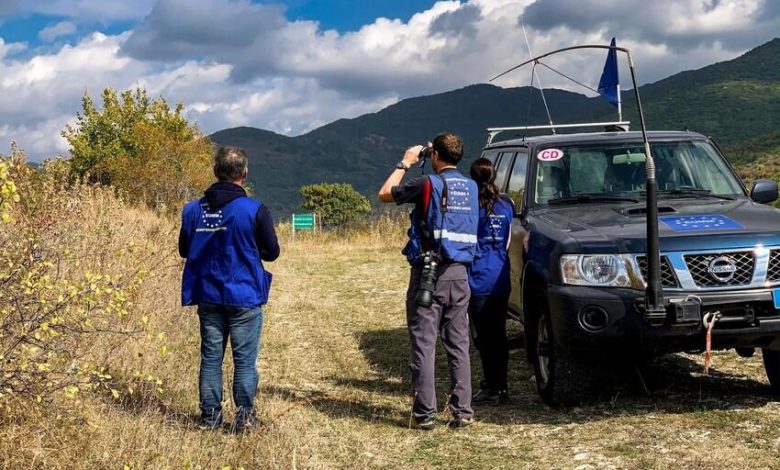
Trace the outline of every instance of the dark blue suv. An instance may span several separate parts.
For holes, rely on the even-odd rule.
[[[756,181],[750,193],[711,139],[693,132],[649,132],[648,136],[655,163],[658,200],[661,273],[666,315],[649,315],[644,302],[647,272],[646,248],[645,155],[641,132],[603,132],[530,137],[489,143],[481,154],[495,163],[499,188],[514,200],[517,213],[513,223],[510,250],[512,281],[510,313],[524,323],[527,358],[533,364],[539,393],[546,404],[573,404],[589,399],[600,362],[618,357],[650,357],[673,352],[702,352],[706,346],[703,318],[717,318],[712,335],[712,349],[735,348],[741,356],[750,357],[760,347],[772,391],[780,392],[780,210],[764,205],[777,199],[777,183],[765,180]]]

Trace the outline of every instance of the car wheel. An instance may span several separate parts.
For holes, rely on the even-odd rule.
[[[534,348],[529,354],[533,363],[536,382],[538,392],[543,402],[552,407],[577,405],[589,399],[594,375],[593,370],[584,363],[573,358],[563,349],[556,345],[550,314],[545,303],[537,304],[538,310],[530,330],[534,335],[533,340],[529,342]]]
[[[762,349],[762,355],[766,374],[769,381],[772,394],[780,395],[780,351],[767,349]]]

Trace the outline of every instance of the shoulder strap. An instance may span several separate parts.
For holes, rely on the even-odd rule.
[[[445,178],[440,175],[434,175],[442,181],[442,192],[440,204],[440,209],[442,214],[447,212],[448,187]]]
[[[422,198],[423,204],[423,214],[420,214],[422,218],[426,217],[428,213],[431,198],[432,188],[432,184],[429,177],[424,184]]]

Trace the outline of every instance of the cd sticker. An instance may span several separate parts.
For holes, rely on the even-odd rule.
[[[545,149],[539,152],[537,155],[538,160],[547,162],[552,161],[556,161],[562,158],[565,154],[559,149],[552,148],[550,149]]]

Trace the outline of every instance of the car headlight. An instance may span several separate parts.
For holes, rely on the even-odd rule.
[[[600,254],[592,255],[563,255],[560,260],[562,277],[565,284],[588,286],[613,287],[627,287],[640,289],[644,288],[643,280],[637,274],[632,261],[628,255]]]

